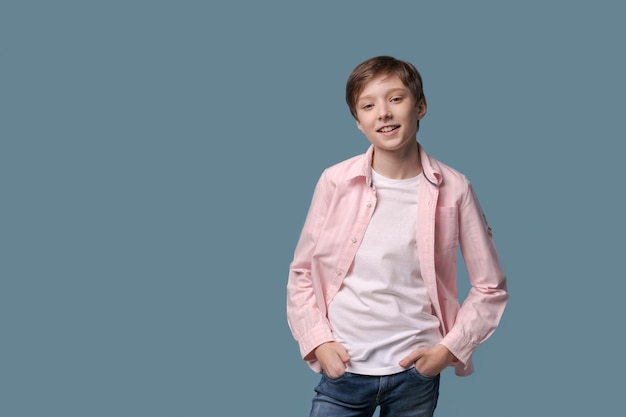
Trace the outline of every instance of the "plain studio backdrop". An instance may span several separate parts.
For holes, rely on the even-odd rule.
[[[368,143],[356,127],[344,102],[345,82],[352,68],[366,58],[384,54],[411,61],[422,71],[429,108],[418,136],[428,153],[466,173],[474,185],[491,225],[512,295],[499,329],[475,354],[476,374],[461,379],[445,370],[437,416],[622,416],[625,362],[622,350],[624,280],[623,152],[625,103],[624,8],[618,1],[494,1],[286,2],[131,1],[5,1],[0,6],[0,416],[12,417],[307,416],[317,377],[301,360],[285,318],[285,289],[289,264],[317,178],[325,167],[366,150]],[[460,265],[459,281],[467,280]]]

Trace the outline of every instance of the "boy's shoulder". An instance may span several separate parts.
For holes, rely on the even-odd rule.
[[[350,157],[334,164],[328,167],[324,170],[322,175],[325,179],[334,183],[351,180],[357,177],[363,177],[367,178],[371,173],[371,168],[372,149],[370,148],[367,152]],[[469,181],[465,174],[453,167],[428,154],[420,146],[420,152],[422,152],[422,164],[428,178],[437,177],[439,185],[463,184],[468,185]]]
[[[429,178],[437,177],[439,185],[444,185],[447,183],[469,183],[469,181],[465,175],[465,174],[453,167],[428,154],[421,147],[420,150],[423,153],[422,160],[423,169],[427,172],[426,173]]]
[[[334,180],[342,180],[340,179],[348,180],[358,176],[367,176],[367,169],[369,165],[368,155],[366,152],[341,161],[330,166],[325,169],[323,175]]]
[[[453,167],[437,159],[431,158],[431,159],[436,165],[438,170],[441,174],[444,180],[448,179],[450,180],[452,179],[462,181],[467,181],[467,178],[464,173]]]

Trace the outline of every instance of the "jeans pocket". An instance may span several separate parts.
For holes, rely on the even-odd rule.
[[[348,373],[349,372],[344,372],[344,373],[336,377],[330,377],[330,376],[323,372],[323,374],[322,372],[323,378],[327,379],[328,381],[335,382],[344,379]]]
[[[413,374],[419,378],[422,379],[428,380],[432,380],[436,378],[438,376],[436,375],[430,376],[422,374],[416,367],[417,366],[413,366],[411,369],[412,373]]]

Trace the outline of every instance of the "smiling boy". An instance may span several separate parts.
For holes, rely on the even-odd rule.
[[[508,297],[506,282],[489,228],[469,181],[462,174],[427,155],[417,140],[419,125],[427,110],[420,74],[412,64],[382,55],[366,60],[354,69],[347,82],[346,101],[359,129],[371,144],[366,153],[349,159],[325,170],[318,181],[291,265],[287,289],[287,312],[289,325],[304,358],[313,370],[323,373],[312,404],[311,416],[372,416],[378,406],[382,417],[389,415],[403,417],[432,416],[438,400],[440,372],[452,365],[459,376],[473,373],[471,356],[474,349],[491,335],[498,325]],[[457,296],[456,279],[456,258],[459,245],[467,268],[471,289],[462,306]]]

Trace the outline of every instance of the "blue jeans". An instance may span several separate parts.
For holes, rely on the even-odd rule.
[[[438,400],[440,376],[428,377],[422,375],[413,367],[408,370],[396,374],[383,376],[369,376],[347,373],[337,378],[330,378],[324,375],[315,390],[317,394],[313,399],[310,417],[371,417],[375,411],[376,407],[380,405],[380,417],[432,417]]]

